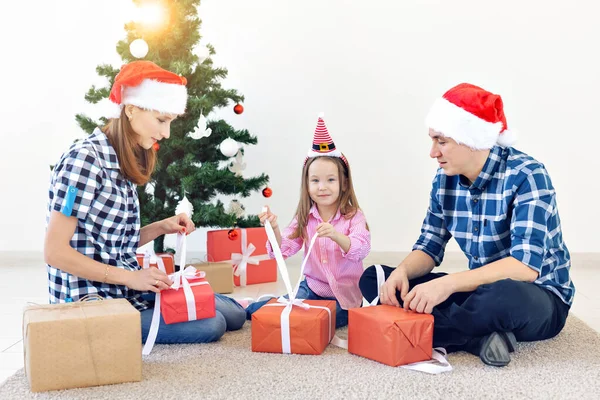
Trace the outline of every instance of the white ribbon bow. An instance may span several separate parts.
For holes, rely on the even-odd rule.
[[[296,306],[300,307],[304,309],[309,309],[311,305],[304,303],[304,299],[293,299],[293,300],[286,298],[282,296],[282,297],[278,298],[277,302],[282,304],[286,306]]]
[[[248,264],[259,265],[260,261],[268,260],[269,258],[268,254],[257,256],[251,256],[256,249],[255,245],[251,243],[248,244],[246,229],[241,229],[241,253],[231,253],[231,262],[235,265],[234,272],[234,276],[238,276],[240,279],[240,286],[244,288],[247,284],[247,268]]]

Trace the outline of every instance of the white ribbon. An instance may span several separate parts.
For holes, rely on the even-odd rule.
[[[180,255],[179,261],[180,269],[181,270],[185,269],[186,259],[186,251],[187,253],[186,244],[186,235],[184,234],[178,233],[176,239],[176,254],[179,253]]]
[[[155,252],[152,244],[145,250],[144,255],[143,264],[143,268],[149,268],[153,264],[157,265],[158,269],[166,273],[166,269],[162,258],[158,256]]]
[[[247,244],[247,233],[246,229],[241,229],[241,253],[231,253],[231,260],[232,264],[236,265],[234,269],[234,275],[240,277],[240,286],[244,288],[247,284],[247,264],[259,265],[260,261],[271,259],[267,254],[264,255],[251,257],[251,255],[256,249],[253,243]]]
[[[376,306],[379,300],[379,295],[381,291],[381,288],[385,282],[385,275],[382,266],[376,263],[375,267],[377,278],[377,296],[370,302],[368,302],[363,296],[362,305],[363,307],[374,306]]]
[[[318,237],[316,233],[312,238],[301,265],[300,276],[295,288],[292,288],[291,282],[285,261],[283,257],[273,229],[269,221],[265,222],[265,229],[276,259],[278,268],[284,282],[288,295],[287,299],[283,296],[279,297],[276,303],[268,304],[265,306],[284,306],[285,308],[282,312],[280,321],[281,321],[282,354],[291,354],[291,342],[289,320],[290,314],[294,306],[306,309],[315,308],[327,310],[329,317],[328,325],[329,329],[329,340],[332,341],[331,322],[331,309],[321,306],[315,306],[304,303],[304,299],[298,299],[296,298],[303,275],[305,267],[312,249]],[[265,207],[262,212],[266,211]]]
[[[142,355],[149,355],[153,349],[156,339],[158,331],[160,319],[160,306],[161,298],[160,293],[156,293],[155,299],[155,303],[150,327],[148,335],[142,351]]]
[[[439,347],[437,348],[433,348],[432,353],[432,360],[427,361],[418,362],[400,366],[403,368],[427,373],[432,374],[439,374],[444,372],[448,372],[454,370],[447,359],[447,351],[443,348]]]
[[[192,265],[184,269],[185,262],[186,242],[186,238],[184,234],[178,234],[177,241],[177,246],[181,254],[181,269],[168,277],[174,282],[168,290],[178,290],[183,287],[184,294],[186,301],[188,316],[188,320],[192,321],[197,319],[195,297],[191,288],[192,286],[196,286],[210,284],[206,281],[190,283],[188,279],[196,279],[205,277],[205,273],[197,270]],[[155,343],[160,322],[160,316],[161,296],[160,292],[155,295],[155,304],[148,336],[142,351],[142,355],[149,355],[151,352]]]

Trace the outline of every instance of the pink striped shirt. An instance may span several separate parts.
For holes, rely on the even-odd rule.
[[[311,290],[321,297],[335,297],[343,309],[351,308],[360,306],[362,298],[358,283],[364,269],[362,261],[369,253],[371,245],[370,233],[367,229],[364,215],[359,209],[351,219],[344,218],[339,210],[329,223],[333,226],[336,231],[349,237],[351,244],[348,253],[344,252],[341,247],[330,238],[318,238],[307,261],[304,271],[307,283]],[[297,218],[295,217],[291,223],[282,233],[281,251],[284,258],[291,257],[303,247],[305,254],[318,225],[324,222],[318,212],[316,205],[312,206],[308,218],[307,228],[308,239],[305,243],[302,238],[290,239],[289,236],[297,229]],[[267,243],[269,257],[274,258],[271,245]]]

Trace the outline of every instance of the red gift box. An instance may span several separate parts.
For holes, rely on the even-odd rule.
[[[167,274],[171,274],[175,272],[174,267],[174,258],[173,254],[165,253],[153,254],[153,252],[147,252],[143,254],[136,254],[137,261],[142,268],[146,268],[155,267],[162,270]],[[164,270],[158,262],[159,257],[164,267]],[[157,258],[153,259],[153,256]]]
[[[171,324],[216,317],[215,295],[210,285],[204,278],[204,273],[195,269],[194,267],[189,266],[184,270],[168,276],[174,281],[172,287],[162,291],[156,295],[156,301],[151,324],[146,342],[143,349],[142,354],[147,355],[151,352],[157,336],[161,314],[166,324]]]
[[[297,300],[291,303],[286,299],[283,304],[272,298],[268,303],[252,314],[252,352],[260,352],[306,354],[320,355],[330,342],[335,332],[336,310],[336,302],[332,300]]]
[[[194,267],[187,267],[193,269],[193,274],[199,277],[186,277],[185,273],[189,270],[184,271],[183,277],[170,288],[161,292],[161,313],[166,324],[171,324],[203,319],[216,317],[215,295],[209,283],[204,278],[200,277],[201,272],[197,271]]]
[[[260,228],[232,229],[236,233],[229,235],[230,230],[216,230],[207,232],[207,252],[209,260],[217,262],[226,261],[230,261],[234,266],[234,285],[241,286],[277,281],[277,261],[269,258],[266,247],[267,237],[265,228]]]
[[[432,351],[434,320],[433,315],[419,313],[388,305],[378,305],[380,306],[356,308],[350,309],[348,313],[348,352],[361,356],[392,366],[404,365],[422,361],[426,361],[432,359]]]

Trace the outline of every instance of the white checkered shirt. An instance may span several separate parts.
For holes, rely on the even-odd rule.
[[[99,262],[128,270],[136,270],[140,269],[135,256],[140,237],[140,227],[139,204],[136,186],[121,175],[116,153],[104,133],[97,128],[90,136],[72,145],[54,168],[50,183],[47,222],[53,209],[61,213],[66,205],[67,190],[70,186],[78,189],[71,213],[78,221],[70,245],[79,252]],[[51,303],[75,301],[88,294],[97,294],[106,298],[126,298],[139,310],[145,310],[149,304],[140,298],[142,293],[124,286],[92,281],[71,275],[51,265],[47,265],[49,292],[49,299]]]

